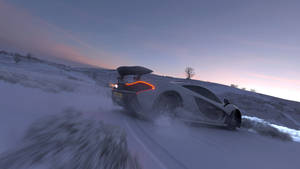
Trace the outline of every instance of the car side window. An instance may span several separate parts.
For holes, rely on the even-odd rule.
[[[183,87],[184,87],[201,95],[209,99],[219,103],[222,103],[217,96],[207,89],[199,86],[189,85],[183,85]]]
[[[223,112],[223,111],[212,104],[206,101],[199,98],[195,97],[195,100],[197,104],[200,111],[209,118],[215,120],[219,119],[224,113]]]

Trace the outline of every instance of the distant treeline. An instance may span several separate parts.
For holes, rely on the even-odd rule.
[[[34,60],[34,61],[43,62],[41,59],[34,57],[33,57],[31,53],[27,53],[26,55],[23,55],[19,53],[8,52],[4,50],[0,50],[0,54],[2,54],[13,57],[14,61],[17,63],[21,61],[21,59]]]
[[[25,54],[27,55],[23,55],[19,53],[13,52],[8,52],[4,50],[0,50],[0,56],[1,54],[5,55],[13,57],[12,58],[16,64],[22,61],[26,61],[25,60],[38,63],[42,63],[50,65],[61,68],[68,71],[72,68],[69,66],[65,66],[67,65],[52,62],[40,59],[36,57],[32,57],[34,56],[30,53]]]
[[[239,88],[238,85],[234,84],[231,84],[230,86],[235,88]],[[256,92],[256,90],[254,89],[250,89],[251,92]],[[246,90],[246,89],[247,88],[243,87],[239,89]]]

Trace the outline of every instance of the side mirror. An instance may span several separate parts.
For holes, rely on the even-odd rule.
[[[229,100],[225,98],[224,99],[224,106],[225,106],[229,104],[230,104]]]

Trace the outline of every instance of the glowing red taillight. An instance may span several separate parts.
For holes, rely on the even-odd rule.
[[[118,84],[110,83],[109,86],[111,88],[116,88],[114,89],[118,88]]]
[[[137,93],[139,93],[145,91],[151,90],[155,90],[155,86],[147,82],[143,81],[137,81],[130,83],[126,83],[125,85],[127,89],[127,90],[134,91]]]

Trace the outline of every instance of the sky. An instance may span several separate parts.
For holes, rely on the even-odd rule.
[[[227,85],[236,84],[249,90],[254,88],[257,92],[292,100],[300,101],[300,9],[300,1],[284,0],[183,0],[88,0],[0,0],[0,48],[19,52],[30,53],[38,57],[61,62],[80,63],[109,68],[115,68],[121,65],[141,65],[152,69],[156,74],[179,77],[185,77],[184,70],[187,66],[194,68],[196,74],[194,79],[219,83]]]

